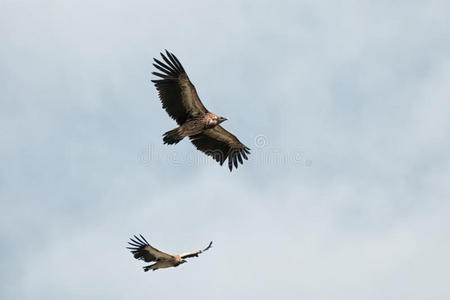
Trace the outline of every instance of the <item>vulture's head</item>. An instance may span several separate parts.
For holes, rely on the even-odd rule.
[[[224,117],[220,117],[219,115],[218,120],[218,124],[219,124],[227,120],[228,119]]]

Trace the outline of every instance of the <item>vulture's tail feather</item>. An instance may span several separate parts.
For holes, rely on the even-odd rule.
[[[153,269],[153,271],[156,270],[151,267],[154,265],[147,265],[149,266],[144,266],[143,268],[145,273],[146,272],[150,270]]]
[[[176,144],[181,141],[184,137],[183,133],[181,128],[178,128],[171,130],[163,134],[163,138],[164,144]]]

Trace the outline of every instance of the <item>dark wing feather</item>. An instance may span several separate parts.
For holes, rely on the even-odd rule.
[[[208,112],[199,98],[194,86],[190,81],[183,67],[177,58],[171,53],[166,50],[166,55],[160,53],[164,62],[154,58],[155,63],[153,65],[161,72],[153,72],[152,74],[163,79],[152,80],[157,88],[162,105],[169,115],[181,126],[188,118],[192,118]]]
[[[234,164],[235,169],[238,167],[238,162],[242,164],[243,162],[243,157],[246,161],[248,159],[247,154],[250,154],[250,149],[243,144],[232,134],[219,125],[211,129],[206,130],[199,134],[190,137],[191,141],[196,147],[199,150],[212,157],[222,165],[228,158],[228,166],[231,172]]]
[[[136,259],[144,260],[145,262],[149,262],[163,260],[169,260],[173,258],[173,256],[169,254],[163,252],[151,246],[145,239],[141,234],[138,238],[135,234],[134,239],[130,238],[131,242],[127,243],[133,247],[126,247],[129,249]]]
[[[212,242],[213,244],[212,240],[207,247],[205,249],[201,250],[194,251],[182,254],[179,256],[183,259],[193,257],[198,257],[198,255],[206,251],[212,247]]]

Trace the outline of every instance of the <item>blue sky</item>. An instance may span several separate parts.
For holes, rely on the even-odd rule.
[[[449,1],[307,1],[227,1],[222,3],[165,1],[0,1],[0,104],[0,228],[2,250],[0,278],[0,299],[137,299],[145,296],[160,299],[246,299],[449,299],[450,237],[450,9]],[[162,144],[161,134],[176,126],[161,108],[155,89],[151,83],[152,58],[165,48],[174,52],[183,64],[207,108],[230,119],[223,124],[253,150],[248,162],[232,173],[196,151],[187,140],[172,148]],[[145,273],[125,248],[128,237],[141,232],[155,247],[174,253],[199,249],[214,239],[214,248],[178,268]]]

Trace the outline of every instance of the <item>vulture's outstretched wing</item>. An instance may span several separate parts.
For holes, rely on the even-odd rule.
[[[207,247],[205,249],[201,250],[194,251],[182,254],[179,256],[183,259],[193,257],[198,257],[198,255],[206,251],[212,247],[212,242],[213,244],[212,240]]]
[[[131,242],[127,243],[133,247],[126,247],[129,249],[136,259],[144,260],[145,262],[149,262],[163,260],[169,260],[173,258],[173,256],[169,254],[163,252],[151,246],[145,239],[141,234],[139,239],[135,234],[134,239],[130,238]]]
[[[160,53],[165,63],[155,58],[154,59],[155,63],[153,64],[161,73],[155,72],[151,73],[163,79],[153,80],[151,81],[155,83],[163,107],[172,118],[175,119],[178,124],[181,125],[189,118],[195,117],[201,114],[208,112],[202,103],[197,94],[195,87],[190,81],[184,69],[178,59],[171,53],[166,50],[166,55]]]
[[[243,161],[242,157],[247,160],[248,158],[246,154],[250,154],[250,149],[243,144],[232,134],[219,125],[207,130],[199,134],[190,137],[191,141],[196,147],[199,150],[212,157],[222,165],[227,158],[228,160],[228,166],[231,172],[234,163],[236,169],[238,166],[238,160],[242,165]]]

